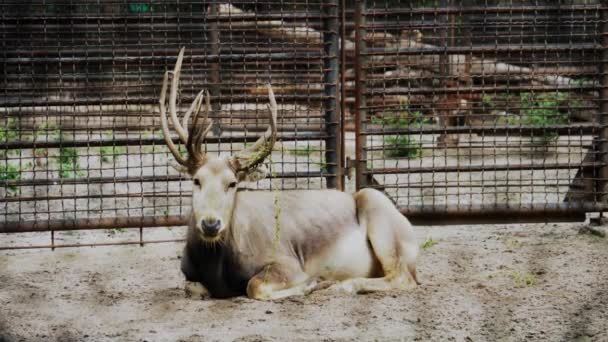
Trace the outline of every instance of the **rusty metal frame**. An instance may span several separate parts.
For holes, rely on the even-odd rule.
[[[366,34],[366,26],[364,13],[366,9],[366,0],[355,0],[355,14],[354,18],[355,26],[355,59],[354,63],[355,75],[355,158],[356,189],[361,189],[367,185],[367,180],[365,174],[367,167],[367,161],[365,148],[366,144],[366,136],[361,133],[365,131],[366,111],[365,113],[366,101],[366,90],[363,81],[366,77],[366,70],[361,67],[365,57],[362,53],[366,48],[366,43],[364,38]]]

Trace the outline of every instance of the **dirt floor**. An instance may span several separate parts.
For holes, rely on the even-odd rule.
[[[337,341],[353,340],[362,341],[432,340],[461,341],[519,341],[523,340],[554,341],[608,341],[608,239],[577,232],[584,224],[537,224],[523,225],[416,227],[419,240],[424,246],[419,259],[419,275],[423,284],[414,290],[367,294],[355,296],[321,290],[310,295],[272,302],[262,302],[244,298],[225,300],[203,300],[184,297],[182,276],[179,271],[181,243],[132,246],[13,251],[0,251],[0,341],[66,341],[79,340],[102,341]],[[10,235],[1,238],[13,243],[38,237]],[[178,236],[185,232],[174,229],[170,234]],[[69,236],[77,240],[83,236]]]

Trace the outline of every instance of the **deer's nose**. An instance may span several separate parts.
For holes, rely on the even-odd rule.
[[[221,227],[221,223],[219,219],[213,218],[206,218],[201,221],[201,224],[204,234],[209,236],[213,236],[217,235]]]

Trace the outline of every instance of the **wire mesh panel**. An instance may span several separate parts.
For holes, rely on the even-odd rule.
[[[214,127],[207,139],[206,149],[210,153],[232,153],[254,141],[268,126],[266,83],[272,83],[278,102],[279,140],[271,157],[272,178],[250,186],[255,188],[310,189],[336,186],[337,148],[336,90],[337,86],[337,5],[327,0],[295,2],[256,2],[238,1],[212,4],[195,1],[133,1],[52,0],[40,2],[4,1],[0,4],[2,57],[0,120],[0,232],[153,226],[183,224],[189,200],[190,183],[168,166],[168,153],[160,128],[158,97],[164,72],[173,68],[179,49],[186,46],[181,76],[178,111],[183,113],[201,89],[209,90],[212,98]]]
[[[580,219],[585,211],[602,209],[602,139],[598,139],[601,130],[600,101],[602,66],[602,8],[595,0],[526,1],[522,0],[494,1],[395,1],[357,1],[355,32],[357,55],[355,68],[358,117],[358,186],[371,186],[384,190],[408,215],[437,221],[446,220],[435,214],[492,216],[503,215],[517,221],[516,213],[532,216],[551,212],[567,219]]]

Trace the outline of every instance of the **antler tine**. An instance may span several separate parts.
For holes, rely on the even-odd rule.
[[[179,152],[176,147],[171,138],[168,126],[168,122],[167,117],[166,110],[165,106],[169,72],[165,72],[159,101],[160,107],[161,125],[165,141],[169,149],[177,162],[182,165],[186,166],[187,162]]]
[[[278,108],[272,87],[268,83],[269,102],[268,106],[270,123],[269,127],[265,133],[250,147],[244,150],[241,154],[248,155],[249,159],[242,165],[238,166],[237,171],[249,171],[261,163],[271,152],[276,141],[277,131],[277,123],[276,125]],[[236,157],[240,159],[240,156]]]
[[[208,133],[211,130],[213,123],[209,118],[209,113],[211,109],[210,100],[210,95],[208,91],[205,91],[205,109],[203,121],[201,126],[209,122],[209,123],[205,129],[201,131],[194,141],[196,147],[202,154],[202,144]],[[196,115],[198,121],[198,114],[197,116]],[[198,110],[200,111],[200,106]]]
[[[188,123],[189,120],[191,115],[195,108],[200,111],[200,106],[202,102],[202,98],[204,95],[205,90],[201,90],[197,95],[189,108],[185,114],[182,120],[182,126],[185,132],[189,132]]]
[[[170,117],[173,125],[182,143],[186,144],[188,139],[187,132],[182,126],[179,122],[177,115],[177,94],[179,82],[185,47],[182,48],[179,53],[173,72],[173,76],[171,84],[171,88],[169,102],[169,107]]]
[[[255,151],[259,149],[268,139],[271,139],[270,145],[274,145],[276,138],[277,131],[276,127],[277,113],[277,105],[273,90],[270,84],[268,84],[269,99],[270,103],[267,106],[270,116],[270,124],[268,128],[262,136],[251,146],[246,149],[249,151]]]

